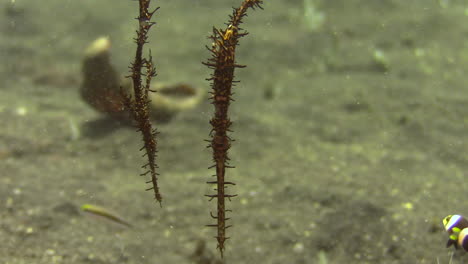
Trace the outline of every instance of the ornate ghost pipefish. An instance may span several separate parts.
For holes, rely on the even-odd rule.
[[[231,181],[226,181],[225,172],[227,168],[234,168],[228,164],[229,159],[228,155],[228,151],[231,146],[232,139],[229,137],[228,133],[232,124],[228,114],[229,106],[232,100],[232,89],[234,81],[234,69],[246,67],[235,63],[235,52],[240,37],[248,34],[239,27],[242,22],[242,18],[246,16],[249,8],[261,8],[262,0],[244,0],[239,8],[234,9],[225,29],[221,29],[213,28],[213,34],[209,37],[212,41],[211,47],[207,47],[212,56],[203,64],[214,70],[211,76],[208,80],[212,81],[211,102],[214,106],[214,115],[210,121],[212,128],[208,147],[212,148],[213,152],[213,160],[214,164],[209,168],[216,168],[216,180],[206,182],[209,184],[214,184],[216,193],[206,195],[210,200],[217,199],[217,214],[210,213],[211,216],[217,223],[206,225],[217,228],[217,246],[223,258],[224,244],[229,237],[226,236],[226,230],[232,225],[226,225],[226,221],[231,218],[226,217],[226,213],[232,211],[225,208],[225,200],[238,195],[226,193],[227,185],[236,185]]]

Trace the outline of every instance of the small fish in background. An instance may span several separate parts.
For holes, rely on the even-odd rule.
[[[449,215],[443,219],[443,224],[446,230],[449,235],[449,239],[447,242],[447,248],[453,245],[456,249],[461,248],[468,252],[468,220],[464,216],[458,215]]]
[[[89,204],[85,204],[81,206],[81,210],[95,216],[101,217],[118,224],[125,226],[129,228],[133,227],[130,223],[126,221],[122,218],[113,213],[106,209],[101,207]]]

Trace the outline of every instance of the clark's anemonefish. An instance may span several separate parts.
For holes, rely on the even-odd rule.
[[[453,246],[457,249],[461,247],[466,251],[468,251],[468,220],[464,217],[460,215],[449,215],[443,219],[443,224],[446,230],[449,235],[449,239],[447,242],[447,247]]]

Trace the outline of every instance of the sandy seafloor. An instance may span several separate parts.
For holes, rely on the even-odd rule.
[[[251,34],[241,40],[238,50],[238,62],[249,66],[236,72],[241,83],[236,87],[231,111],[235,141],[230,152],[234,169],[228,170],[228,178],[238,184],[231,190],[239,195],[229,205],[233,211],[224,263],[321,263],[448,263],[452,249],[445,249],[447,237],[440,221],[448,214],[468,214],[468,74],[468,2],[443,0],[338,0],[317,2],[315,16],[326,20],[304,19],[303,0],[265,1],[264,10],[250,11],[243,25]],[[13,5],[4,0],[0,7],[0,263],[17,264],[70,263],[178,263],[215,264],[215,230],[203,226],[212,223],[209,214],[216,204],[203,196],[209,191],[211,152],[205,148],[212,108],[207,100],[192,110],[180,113],[167,124],[158,124],[160,188],[164,199],[162,209],[156,204],[141,177],[141,137],[133,128],[120,127],[110,130],[100,126],[102,117],[79,98],[83,50],[96,38],[107,34],[112,42],[112,62],[124,74],[133,56],[135,45],[132,41],[136,27],[137,1],[95,0],[17,0]],[[205,48],[212,26],[222,26],[238,0],[181,0],[177,1],[153,1],[161,8],[155,16],[156,25],[150,33],[150,47],[159,74],[155,80],[173,83],[186,82],[208,92],[210,70],[200,63],[210,57]],[[79,206],[88,203],[102,206],[116,212],[136,227],[127,229],[82,213]],[[197,243],[207,243],[204,260],[192,257]],[[468,263],[468,257],[457,251],[451,263]]]

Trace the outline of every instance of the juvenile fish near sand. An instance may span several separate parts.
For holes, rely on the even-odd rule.
[[[106,209],[101,207],[89,204],[85,204],[81,206],[81,210],[88,213],[102,217],[114,222],[118,223],[127,227],[132,227],[132,225],[123,219],[110,212]]]

